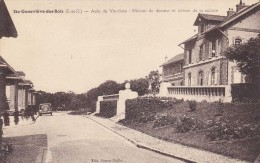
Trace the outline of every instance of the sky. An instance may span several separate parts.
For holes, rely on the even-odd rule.
[[[169,0],[111,0],[111,1],[99,0],[5,0],[8,9],[18,32],[18,38],[4,38],[0,40],[0,53],[15,70],[25,72],[27,79],[33,82],[36,90],[41,90],[52,93],[60,91],[72,91],[76,93],[83,93],[97,86],[107,80],[113,80],[119,83],[129,80],[147,76],[151,70],[160,70],[160,65],[164,63],[166,55],[169,59],[184,51],[178,44],[197,33],[197,29],[193,24],[199,12],[215,15],[226,15],[227,10],[232,7],[235,11],[235,5],[239,3],[239,0]],[[33,10],[42,10],[46,13],[21,13],[24,11],[31,11]],[[260,0],[242,0],[248,5],[258,2]],[[56,10],[63,11],[63,13],[47,13],[45,12]],[[158,12],[155,10],[167,10],[170,12]],[[71,13],[76,10],[80,13]],[[137,9],[140,12],[132,12]],[[153,13],[148,11],[153,9]],[[70,14],[65,12],[70,10]]]

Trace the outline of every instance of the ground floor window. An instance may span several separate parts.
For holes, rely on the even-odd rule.
[[[202,86],[203,84],[203,71],[200,71],[198,74],[198,85]]]
[[[216,68],[212,68],[211,71],[211,85],[215,84],[216,80]]]
[[[189,73],[188,76],[188,86],[191,86],[191,73]]]

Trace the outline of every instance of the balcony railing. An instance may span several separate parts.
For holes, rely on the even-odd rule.
[[[184,78],[183,77],[183,73],[178,73],[174,74],[165,76],[163,76],[163,81],[172,81],[180,79]]]
[[[204,100],[209,101],[216,101],[220,98],[226,99],[226,101],[229,101],[230,99],[230,91],[229,86],[170,86],[172,87],[168,87],[168,92],[169,96],[170,96],[178,98],[182,98],[186,100],[196,100],[200,101]]]

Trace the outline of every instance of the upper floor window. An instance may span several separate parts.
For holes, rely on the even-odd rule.
[[[203,84],[203,71],[200,71],[198,75],[198,85],[202,86]]]
[[[199,60],[202,60],[203,58],[203,46],[202,44],[199,48]]]
[[[242,39],[238,38],[236,38],[234,42],[235,46],[238,46],[242,44]]]
[[[192,62],[192,50],[189,50],[188,53],[188,63],[191,64]]]
[[[216,41],[213,41],[212,44],[212,51],[211,54],[212,52],[211,56],[214,57],[216,56]]]

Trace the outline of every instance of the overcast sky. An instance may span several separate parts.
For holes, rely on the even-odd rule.
[[[27,79],[31,80],[34,84],[36,90],[41,90],[49,92],[66,91],[73,91],[77,93],[83,93],[92,88],[107,80],[114,80],[118,82],[122,82],[126,80],[145,77],[150,71],[160,69],[160,65],[164,62],[166,54],[170,58],[184,51],[177,45],[181,42],[195,34],[197,31],[193,24],[198,13],[200,8],[206,14],[226,15],[228,8],[235,8],[235,5],[239,3],[239,0],[152,0],[148,1],[130,0],[99,1],[75,0],[71,1],[67,0],[5,0],[8,9],[18,32],[18,38],[4,38],[0,40],[0,53],[14,69],[24,71]],[[25,10],[52,10],[56,9],[65,11],[77,9],[82,10],[82,14],[50,13],[26,13],[14,13],[14,10],[20,11]],[[131,9],[136,9],[147,10],[151,9],[155,12],[149,13],[133,13]],[[127,10],[127,13],[111,13],[109,9],[120,10]],[[102,11],[107,8],[108,13],[91,13],[92,9]],[[156,9],[165,10],[175,10],[175,12],[163,13],[156,12]],[[250,5],[259,1],[257,0],[243,0],[245,3]],[[191,12],[177,12],[179,9],[191,10]],[[192,12],[195,8],[198,12]],[[205,12],[205,10],[211,11],[213,12]]]

